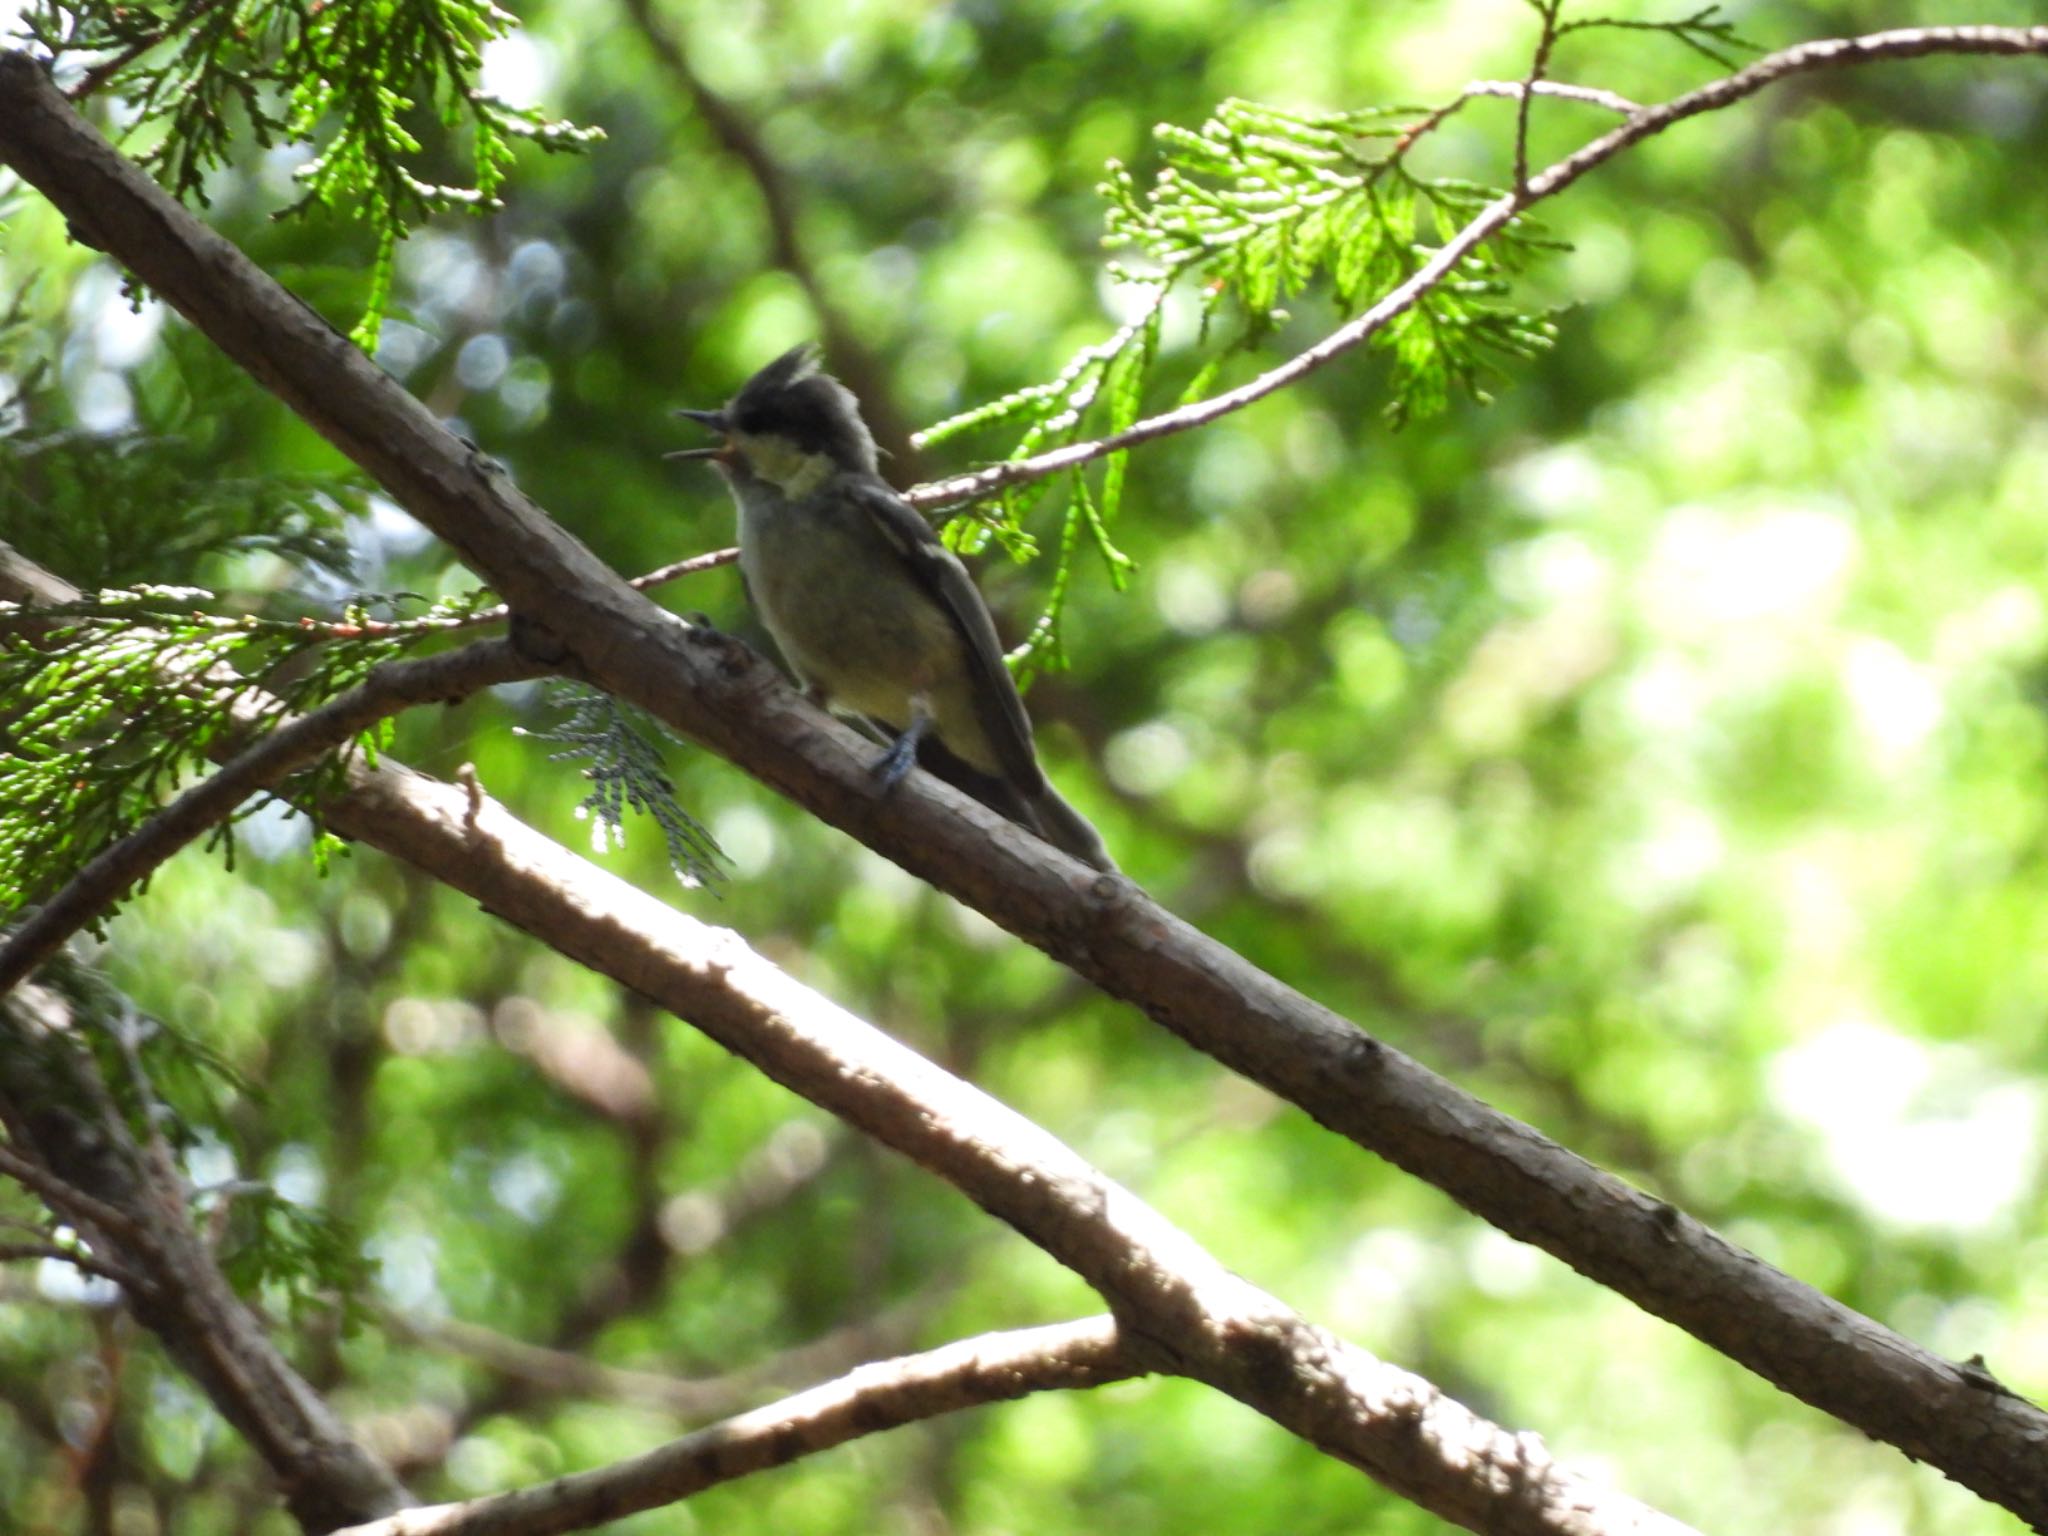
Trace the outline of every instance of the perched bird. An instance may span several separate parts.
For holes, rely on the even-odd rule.
[[[799,346],[759,370],[722,409],[677,412],[722,435],[719,446],[669,453],[670,458],[708,460],[722,472],[737,503],[741,571],[750,600],[797,678],[826,705],[873,722],[894,739],[876,770],[885,789],[900,781],[914,761],[1083,862],[1107,871],[1115,867],[1095,829],[1049,786],[1035,756],[1031,725],[1006,665],[990,612],[966,569],[921,515],[879,476],[875,445],[850,391],[819,369],[812,348]]]

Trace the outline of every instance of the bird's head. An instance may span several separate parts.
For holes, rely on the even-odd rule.
[[[734,478],[746,475],[771,484],[790,497],[800,496],[839,471],[877,473],[877,450],[851,392],[819,369],[814,348],[804,344],[782,355],[755,374],[721,410],[686,409],[675,412],[722,435],[719,446],[668,453],[671,459],[706,459]]]

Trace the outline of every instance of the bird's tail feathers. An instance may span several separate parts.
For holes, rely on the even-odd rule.
[[[1008,780],[976,768],[953,753],[935,735],[926,735],[918,744],[917,762],[927,771],[1077,859],[1101,871],[1114,872],[1116,868],[1095,828],[1047,784],[1028,797]]]

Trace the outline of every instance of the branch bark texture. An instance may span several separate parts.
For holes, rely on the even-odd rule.
[[[874,796],[863,742],[780,686],[772,669],[728,641],[689,630],[638,597],[343,339],[167,197],[76,118],[30,60],[0,57],[0,154],[56,203],[85,238],[112,252],[454,546],[514,607],[558,634],[584,673],[1069,965],[1202,1049],[1307,1110],[1320,1122],[1434,1184],[1503,1230],[1542,1247],[1804,1399],[1921,1459],[2036,1524],[2048,1525],[2048,1416],[1788,1276],[1461,1091],[1183,924],[1126,881],[1090,874],[936,782],[916,774],[885,800]],[[1004,484],[1208,420],[1309,373],[1384,325],[1518,211],[1662,128],[1808,70],[1933,53],[2048,53],[2048,28],[1937,28],[1804,45],[1631,119],[1480,214],[1416,278],[1328,340],[1244,389],[1153,420],[1072,459],[998,467]],[[932,499],[992,490],[978,481],[927,488]]]
[[[79,1087],[92,1069],[69,1032],[77,1028],[56,993],[31,985],[0,995],[0,1117],[15,1148],[0,1148],[0,1171],[24,1182],[81,1231],[122,1277],[129,1305],[266,1464],[283,1490],[287,1506],[307,1532],[318,1532],[388,1514],[413,1502],[389,1470],[349,1435],[328,1404],[291,1367],[229,1285],[191,1222],[171,1159],[136,1144],[99,1090],[104,1113],[86,1113],[94,1098]],[[55,1070],[66,1059],[77,1070]]]
[[[474,785],[445,785],[388,761],[352,765],[349,790],[321,806],[328,827],[412,864],[569,957],[655,1000],[779,1082],[945,1179],[1089,1282],[1110,1303],[1131,1368],[1184,1375],[1215,1387],[1442,1517],[1477,1531],[1516,1536],[1680,1536],[1689,1528],[1556,1464],[1536,1437],[1495,1427],[1423,1379],[1335,1338],[1229,1271],[1178,1229],[1039,1127],[788,976],[733,934],[675,910],[527,828]],[[15,596],[14,570],[0,557],[0,599]]]

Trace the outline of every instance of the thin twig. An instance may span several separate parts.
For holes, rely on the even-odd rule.
[[[627,580],[627,585],[638,591],[646,592],[676,579],[736,562],[740,553],[735,546],[697,554],[668,564]],[[500,604],[457,619],[398,620],[378,623],[376,633],[394,635],[417,630],[430,632],[436,635],[486,627],[506,621],[511,613],[509,605]]]
[[[1146,1367],[1123,1347],[1112,1319],[1097,1317],[1064,1324],[986,1335],[904,1358],[862,1366],[834,1381],[700,1430],[637,1457],[514,1492],[452,1504],[409,1510],[335,1536],[553,1536],[678,1501],[718,1484],[899,1425],[1046,1390],[1088,1388],[1144,1374]]]
[[[736,547],[728,547],[695,555],[655,569],[631,580],[628,584],[637,590],[646,591],[676,579],[735,562],[740,554]]]
[[[918,504],[981,499],[1012,485],[1035,481],[1152,440],[1206,425],[1289,386],[1372,338],[1449,276],[1469,251],[1501,230],[1520,210],[1561,192],[1593,168],[1684,119],[1725,107],[1798,73],[1941,54],[2048,55],[2048,27],[1953,26],[1908,29],[1795,45],[1659,106],[1637,109],[1624,123],[1528,180],[1525,187],[1488,205],[1437,251],[1435,257],[1365,312],[1293,358],[1235,389],[1150,417],[1116,433],[927,484],[905,494]]]
[[[130,1271],[116,1263],[52,1243],[0,1243],[0,1262],[31,1260],[46,1260],[64,1263],[83,1273],[116,1283],[132,1293],[138,1286],[138,1280]]]
[[[1592,105],[1624,117],[1645,109],[1641,105],[1612,91],[1545,80],[1541,81],[1476,81],[1469,83],[1459,95],[1425,115],[1394,140],[1389,155],[1378,169],[1384,169],[1399,163],[1424,139],[1476,98],[1491,97],[1521,100],[1532,90],[1537,94]]]
[[[1550,57],[1558,36],[1558,16],[1563,0],[1529,0],[1541,18],[1541,31],[1517,102],[1514,153],[1513,193],[1519,198],[1526,197],[1528,180],[1528,146],[1531,109],[1539,84],[1546,74]]]
[[[374,670],[360,685],[271,732],[230,763],[182,793],[169,806],[96,855],[47,902],[17,926],[0,952],[0,994],[9,990],[118,899],[184,847],[232,814],[248,797],[359,734],[375,722],[415,704],[466,694],[484,686],[537,675],[545,669],[519,656],[507,641],[486,641],[435,657],[389,663]]]
[[[145,53],[176,35],[201,14],[223,0],[188,0],[188,4],[160,28],[139,38],[114,56],[89,69],[66,94],[76,104],[98,91],[114,76]]]
[[[82,1225],[90,1225],[129,1241],[137,1240],[141,1235],[136,1222],[124,1212],[79,1188],[5,1146],[0,1146],[0,1171],[37,1195],[59,1216]]]
[[[850,1326],[768,1359],[719,1376],[691,1378],[656,1371],[609,1366],[581,1352],[527,1342],[479,1325],[452,1319],[413,1319],[387,1311],[384,1323],[399,1337],[463,1356],[515,1381],[556,1394],[571,1394],[653,1407],[687,1420],[732,1414],[770,1394],[775,1386],[823,1371],[846,1372],[880,1352],[908,1345],[912,1328],[931,1308],[917,1304],[895,1308],[889,1317]]]
[[[1485,80],[1469,83],[1451,108],[1460,106],[1476,97],[1520,98],[1533,89],[1535,94],[1597,107],[1623,117],[1645,110],[1641,104],[1610,90],[1545,79],[1533,82]]]
[[[142,1015],[124,996],[125,1016],[105,1021],[104,1028],[112,1038],[140,1110],[144,1140],[135,1150],[147,1163],[153,1180],[175,1219],[184,1220],[189,1214],[185,1183],[163,1127],[171,1117],[171,1112],[158,1096],[141,1057],[140,1040],[136,1026]],[[88,1057],[88,1069],[95,1078],[99,1075],[98,1065]],[[117,1110],[114,1119],[120,1124]]]

